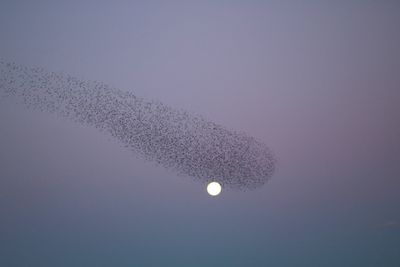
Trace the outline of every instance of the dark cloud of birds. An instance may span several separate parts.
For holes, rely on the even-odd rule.
[[[89,125],[109,134],[121,142],[125,147],[150,160],[181,175],[192,177],[202,182],[218,181],[225,187],[242,190],[255,188],[264,184],[274,173],[276,161],[270,149],[264,144],[245,134],[229,130],[200,116],[194,115],[182,110],[176,109],[156,101],[148,101],[138,97],[130,92],[125,92],[96,81],[85,81],[66,75],[47,71],[41,68],[32,68],[5,62],[0,62],[0,97],[11,97],[29,108],[54,113],[82,124]]]

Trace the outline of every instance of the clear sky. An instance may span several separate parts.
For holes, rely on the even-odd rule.
[[[0,59],[23,65],[36,66],[90,80],[98,80],[120,89],[204,116],[231,129],[245,132],[269,145],[278,157],[278,171],[265,186],[249,192],[224,191],[216,199],[208,196],[203,185],[188,177],[182,177],[140,159],[109,137],[93,129],[47,114],[29,111],[4,101],[0,102],[0,266],[400,266],[400,260],[400,37],[400,4],[396,1],[247,1],[5,1],[0,2]]]

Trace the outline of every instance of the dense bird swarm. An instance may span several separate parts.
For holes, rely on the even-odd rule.
[[[146,101],[129,92],[125,92],[112,88],[101,82],[85,81],[66,75],[46,71],[40,68],[30,68],[10,63],[0,62],[0,96],[4,97],[11,96],[23,103],[27,107],[57,114],[83,124],[90,125],[110,134],[128,148],[166,168],[171,169],[182,175],[193,177],[201,182],[218,181],[224,186],[235,189],[252,189],[264,184],[271,177],[274,172],[276,162],[269,148],[264,144],[244,134],[228,130],[199,116],[195,116],[181,110],[175,109],[155,101]]]

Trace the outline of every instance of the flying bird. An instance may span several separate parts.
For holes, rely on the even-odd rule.
[[[173,170],[180,175],[188,176],[205,183],[217,181],[225,187],[242,190],[257,188],[269,180],[275,171],[276,160],[271,150],[268,146],[252,137],[240,132],[230,130],[201,116],[192,114],[186,111],[174,108],[157,101],[141,99],[132,93],[113,88],[101,82],[81,80],[68,75],[47,71],[41,68],[21,66],[13,63],[0,62],[0,97],[14,99],[28,108],[53,113],[70,119],[76,122],[94,127],[114,137],[126,147],[144,158],[164,167]]]

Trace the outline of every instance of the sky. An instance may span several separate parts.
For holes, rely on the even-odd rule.
[[[136,95],[197,114],[233,130],[244,132],[268,145],[276,154],[278,161],[277,171],[268,183],[257,189],[243,192],[225,190],[217,197],[209,197],[203,184],[188,177],[182,177],[142,159],[108,136],[92,128],[48,114],[29,110],[0,100],[0,266],[329,266],[400,266],[400,120],[400,31],[400,4],[395,1],[145,1],[4,1],[0,3],[0,59],[26,66],[37,66],[83,79],[100,81]]]

